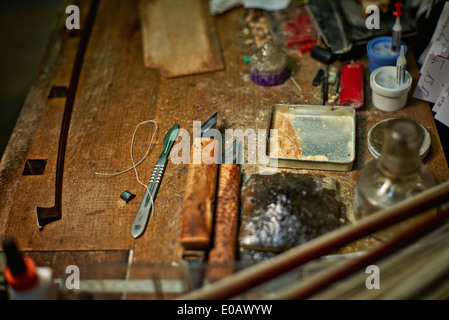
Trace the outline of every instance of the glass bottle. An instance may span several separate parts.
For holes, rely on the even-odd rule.
[[[361,171],[356,186],[353,206],[355,219],[359,220],[380,210],[388,208],[429,188],[436,184],[434,177],[430,170],[423,165],[419,156],[419,151],[424,139],[424,135],[421,128],[413,121],[408,119],[399,119],[392,121],[385,134],[381,156],[376,160],[369,162]],[[435,214],[436,210],[416,216],[393,226],[377,232],[374,236],[382,240],[387,240],[406,227],[423,219],[425,214]]]

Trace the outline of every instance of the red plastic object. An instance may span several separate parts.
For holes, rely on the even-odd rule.
[[[356,109],[361,108],[364,104],[364,79],[363,64],[360,62],[348,64],[342,67],[341,74],[341,84],[340,101],[340,105],[345,106],[351,106]]]
[[[296,13],[293,19],[285,22],[285,28],[286,44],[288,48],[292,48],[296,46],[300,48],[305,45],[309,44],[313,44],[317,43],[317,39],[314,31],[314,27],[312,21],[307,13]]]
[[[301,47],[299,48],[301,49],[299,49],[301,53],[303,53],[308,52],[312,50],[312,45],[311,43],[307,43],[307,44]]]
[[[395,5],[396,9],[393,13],[394,16],[397,17],[402,17],[403,13],[402,14],[401,7],[404,5],[401,2],[397,2],[393,5]]]
[[[24,257],[23,260],[26,266],[25,270],[22,274],[18,275],[13,275],[8,265],[4,267],[4,276],[6,281],[10,287],[19,292],[23,292],[29,290],[34,287],[37,283],[38,277],[37,279],[36,266],[32,259],[28,257]]]

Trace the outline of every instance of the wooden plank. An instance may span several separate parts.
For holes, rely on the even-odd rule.
[[[68,87],[79,38],[69,36],[69,32],[65,26],[65,10],[67,3],[63,3],[60,8],[57,22],[49,39],[49,43],[39,68],[38,75],[31,88],[23,107],[0,164],[0,192],[4,198],[0,202],[0,235],[16,234],[13,230],[16,224],[26,220],[37,226],[35,215],[32,207],[34,203],[28,203],[28,199],[33,201],[29,190],[37,190],[44,185],[29,185],[24,193],[18,190],[31,179],[26,179],[22,174],[27,159],[47,159],[47,171],[56,160],[57,139],[65,101],[64,99],[48,99],[52,86]],[[37,151],[34,145],[34,141],[36,136],[41,136],[47,147]],[[81,9],[81,20],[86,16],[86,11]],[[42,127],[42,123],[50,123],[50,126]],[[42,154],[46,148],[48,153]],[[53,155],[49,152],[53,150]]]
[[[155,110],[152,106],[157,95],[159,74],[146,69],[138,63],[128,63],[142,60],[141,40],[137,10],[137,3],[118,1],[116,6],[104,1],[101,4],[86,54],[79,84],[68,136],[63,187],[63,202],[62,219],[47,226],[43,232],[38,232],[34,206],[51,206],[53,201],[53,188],[58,138],[65,99],[54,99],[47,101],[47,95],[40,96],[48,105],[27,156],[39,159],[48,159],[46,171],[40,176],[16,176],[19,182],[1,214],[9,220],[4,224],[4,233],[15,237],[22,250],[101,250],[130,249],[134,245],[130,232],[131,224],[139,205],[137,200],[126,205],[119,197],[126,188],[142,197],[144,190],[136,181],[133,172],[116,178],[96,177],[95,172],[115,172],[130,166],[130,147],[133,130],[137,124],[154,116]],[[146,126],[136,137],[135,158],[143,157],[149,142],[148,135],[154,129]],[[140,168],[142,178],[147,181],[151,173],[150,162],[144,162]],[[157,151],[158,147],[162,148],[162,140],[152,146]],[[76,45],[69,50],[76,53]],[[87,3],[79,7],[89,7]]]
[[[156,109],[153,108],[159,86],[159,73],[145,69],[138,61],[142,60],[141,39],[137,9],[137,2],[109,1],[102,0],[86,56],[78,90],[79,94],[73,113],[67,148],[66,160],[68,164],[65,173],[65,188],[66,219],[61,227],[61,231],[69,231],[78,249],[130,249],[135,242],[130,233],[132,222],[140,204],[145,189],[137,182],[133,171],[114,177],[97,176],[94,172],[118,172],[131,166],[130,147],[134,129],[140,122],[155,118]],[[162,147],[163,134],[158,130],[151,155],[138,169],[141,180],[148,181],[156,158]],[[136,160],[141,158],[147,149],[154,126],[147,125],[137,132],[134,148],[134,156]],[[125,189],[137,195],[136,199],[127,204],[120,199],[120,195]],[[78,236],[76,230],[82,230],[83,237]]]
[[[211,72],[225,69],[214,24],[208,8],[208,2],[204,0],[186,0],[182,1],[172,0],[142,0],[139,7],[141,20],[144,55],[144,62],[146,67],[159,69],[163,77],[170,78],[200,73]]]
[[[50,224],[40,233],[37,228],[34,205],[52,206],[54,176],[59,132],[64,104],[64,98],[47,99],[52,85],[68,86],[78,38],[53,39],[51,46],[51,58],[45,60],[38,79],[31,91],[1,164],[0,235],[15,237],[22,251],[77,251],[134,250],[134,263],[166,263],[182,261],[182,247],[179,242],[183,199],[186,186],[187,164],[169,161],[155,204],[155,216],[151,218],[144,234],[136,240],[131,236],[130,229],[145,190],[136,180],[133,171],[116,177],[98,177],[95,172],[115,172],[131,167],[130,154],[131,137],[137,124],[150,119],[157,121],[159,128],[150,155],[138,168],[139,176],[144,183],[148,181],[161,150],[164,134],[176,123],[190,135],[190,146],[192,141],[193,121],[204,121],[217,111],[219,129],[265,130],[271,105],[279,103],[296,104],[320,104],[320,87],[312,87],[311,80],[320,64],[308,55],[291,54],[297,70],[293,76],[299,88],[290,79],[277,87],[262,87],[254,84],[249,78],[249,67],[243,63],[243,58],[251,54],[252,49],[244,45],[244,39],[238,36],[242,25],[245,11],[241,8],[215,18],[223,57],[227,58],[225,70],[168,79],[160,76],[159,71],[146,69],[143,64],[143,52],[137,1],[108,0],[101,3],[85,59],[69,131],[63,187],[63,220]],[[357,175],[365,163],[372,160],[366,145],[366,134],[373,124],[383,119],[400,115],[416,119],[432,133],[432,149],[424,162],[441,181],[448,180],[449,173],[431,112],[427,103],[411,99],[407,107],[396,113],[380,112],[371,105],[369,83],[365,82],[367,107],[357,112],[357,159],[353,170],[349,172],[333,172],[286,169],[278,169],[287,172],[331,175],[339,179],[342,197],[350,210]],[[138,160],[145,154],[153,128],[150,124],[137,132],[133,156]],[[21,176],[26,159],[47,159],[47,166],[42,176]],[[248,148],[245,144],[245,164],[241,167],[245,174],[255,174],[267,165],[248,163]],[[126,189],[137,195],[134,200],[126,204],[118,197]],[[83,11],[87,2],[80,1],[79,6]]]

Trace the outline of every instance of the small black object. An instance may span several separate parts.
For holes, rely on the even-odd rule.
[[[324,69],[320,68],[321,69],[318,69],[312,82],[313,86],[319,86],[321,83],[323,79],[325,73]]]
[[[135,196],[135,195],[126,190],[124,191],[123,191],[120,197],[123,200],[127,203],[132,200]]]
[[[311,57],[312,57],[317,60],[326,64],[328,64],[332,62],[335,58],[331,51],[325,49],[317,45],[314,45],[311,52]]]
[[[6,262],[9,267],[11,272],[14,276],[18,276],[22,274],[26,271],[26,267],[22,257],[15,244],[10,238],[8,238],[4,240],[3,245],[3,249],[5,253],[6,257]]]
[[[325,74],[323,78],[324,78],[322,84],[322,105],[326,105],[326,104],[328,100],[328,69],[326,66],[326,69]]]

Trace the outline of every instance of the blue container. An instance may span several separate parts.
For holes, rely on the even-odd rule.
[[[369,69],[370,73],[376,69],[383,66],[395,66],[398,57],[400,53],[398,52],[392,52],[391,47],[392,37],[386,36],[374,38],[367,45],[367,53],[369,60]],[[401,41],[401,43],[404,47],[404,56],[407,51],[407,47],[405,43]]]

